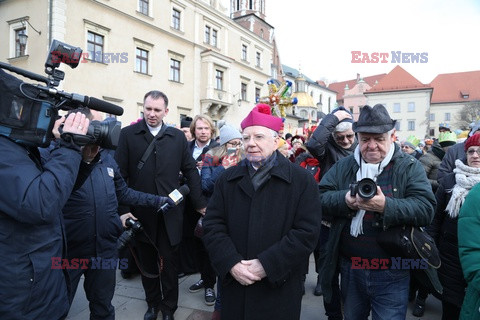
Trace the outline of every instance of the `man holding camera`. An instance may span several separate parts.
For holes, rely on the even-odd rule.
[[[372,268],[370,263],[376,259],[389,259],[392,257],[380,247],[376,240],[377,235],[388,228],[399,225],[428,226],[433,218],[435,203],[435,199],[423,168],[420,163],[410,156],[403,153],[394,142],[396,120],[391,119],[385,107],[378,103],[373,108],[369,106],[362,108],[358,121],[353,124],[353,130],[357,135],[359,144],[352,155],[338,161],[325,175],[319,184],[323,211],[333,217],[326,262],[322,285],[326,302],[331,299],[331,281],[336,268],[340,266],[341,278],[341,289],[345,319],[367,319],[372,310],[372,320],[381,319],[405,319],[408,303],[409,281],[409,270]],[[356,268],[352,263],[352,259],[364,261],[360,268]],[[350,186],[351,183],[362,181],[360,184]],[[373,179],[368,184],[366,178]]]
[[[67,285],[64,270],[52,269],[52,257],[61,257],[65,252],[61,211],[74,186],[82,157],[78,146],[72,141],[61,140],[47,162],[41,162],[37,144],[20,142],[10,139],[3,129],[0,134],[0,180],[2,184],[0,195],[0,259],[2,263],[2,270],[0,274],[0,319],[63,319],[67,314],[69,306]],[[11,88],[18,89],[19,80],[0,70],[0,91],[1,95],[0,108],[4,112],[16,103],[21,104],[22,94],[18,92],[9,92]],[[84,115],[77,113],[56,121],[53,130],[57,130],[63,122],[63,133],[85,135],[90,121]],[[23,121],[28,121],[28,107],[25,100]]]
[[[136,190],[156,194],[166,195],[179,187],[179,172],[183,172],[190,190],[190,196],[197,211],[205,213],[206,202],[202,195],[200,177],[197,170],[195,161],[189,151],[187,141],[183,132],[173,127],[169,127],[163,122],[163,118],[168,114],[168,97],[160,91],[149,91],[144,97],[144,120],[122,129],[115,157],[122,173],[129,186]],[[157,275],[161,272],[161,278],[150,278],[142,273],[142,283],[145,291],[148,308],[144,316],[145,320],[156,319],[160,310],[164,320],[171,320],[178,305],[178,269],[177,262],[178,246],[182,238],[182,226],[183,222],[182,207],[175,207],[164,213],[158,213],[154,210],[136,207],[132,207],[132,212],[139,220],[143,226],[146,235],[151,239],[153,243],[142,234],[137,235],[136,247],[142,268],[148,273]],[[130,208],[121,208],[120,213],[130,212]],[[159,257],[163,262],[159,266]]]

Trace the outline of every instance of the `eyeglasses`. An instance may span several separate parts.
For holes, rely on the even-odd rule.
[[[467,150],[467,154],[470,156],[473,156],[475,153],[480,156],[480,148],[476,148],[478,149],[471,149]]]
[[[354,134],[349,134],[345,135],[334,135],[334,139],[337,141],[343,141],[346,137],[349,141],[350,140],[354,138]]]
[[[234,147],[238,147],[242,146],[242,142],[234,142],[236,143],[227,142],[227,144],[232,146]]]

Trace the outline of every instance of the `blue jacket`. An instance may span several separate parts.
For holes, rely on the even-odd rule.
[[[124,205],[147,206],[157,208],[159,204],[159,197],[155,195],[139,192],[129,188],[122,177],[117,164],[111,155],[106,150],[102,150],[98,161],[91,164],[91,172],[78,189],[73,191],[63,210],[66,229],[67,245],[68,249],[67,254],[69,258],[80,257],[91,257],[116,258],[117,254],[116,242],[123,230],[118,213],[118,203]],[[81,166],[87,166],[84,161]]]
[[[52,151],[50,160],[42,166],[37,148],[27,148],[0,135],[0,173],[2,189],[0,193],[0,260],[2,264],[0,275],[0,319],[59,319],[65,316],[69,308],[66,277],[61,269],[52,269],[52,257],[63,257],[64,249],[63,227],[61,210],[71,193],[79,168],[81,157],[79,150],[62,142],[62,146]]]

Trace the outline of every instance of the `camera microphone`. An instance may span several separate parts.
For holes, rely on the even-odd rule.
[[[186,185],[182,185],[177,189],[173,190],[168,196],[173,202],[174,200],[175,205],[177,205],[183,200],[185,196],[189,194],[190,190],[188,186]],[[169,203],[166,203],[161,206],[159,211],[166,212],[170,206]]]
[[[124,111],[123,108],[116,105],[97,98],[82,95],[74,93],[70,94],[67,94],[63,92],[58,92],[60,93],[73,101],[78,102],[85,106],[98,111],[119,116],[123,114]]]

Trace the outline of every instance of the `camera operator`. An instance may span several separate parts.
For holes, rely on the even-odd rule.
[[[77,189],[73,191],[63,209],[67,242],[67,256],[69,264],[73,261],[84,261],[88,259],[88,268],[81,264],[77,267],[68,269],[72,291],[69,302],[73,300],[81,275],[85,277],[84,286],[90,309],[90,319],[115,319],[115,310],[111,303],[114,293],[117,262],[117,239],[121,234],[127,218],[135,218],[129,213],[118,217],[118,203],[126,205],[146,206],[159,209],[164,203],[175,204],[170,198],[139,192],[128,188],[120,173],[119,169],[109,150],[103,149],[98,145],[88,144],[82,148],[82,161],[80,165],[83,173],[88,173],[88,176],[80,177]],[[80,110],[91,120],[102,120],[102,113],[84,108]]]
[[[66,277],[61,269],[52,269],[51,257],[62,257],[65,252],[61,211],[72,191],[82,158],[80,148],[72,142],[60,140],[56,148],[52,150],[50,160],[42,163],[37,146],[18,142],[0,134],[0,179],[2,183],[2,190],[0,194],[0,259],[2,263],[2,272],[0,272],[0,319],[63,319],[67,314],[69,306]],[[63,123],[63,132],[82,135],[86,134],[90,122],[82,113],[75,113],[56,121],[53,130],[57,130]],[[19,81],[0,70],[0,81]]]
[[[352,258],[359,258],[368,260],[381,258],[390,259],[390,255],[382,249],[376,241],[376,236],[383,230],[398,225],[429,226],[434,214],[435,199],[423,168],[418,161],[402,152],[394,142],[396,121],[391,119],[385,107],[378,103],[375,107],[366,106],[362,108],[358,121],[354,123],[352,129],[357,135],[359,143],[353,154],[338,161],[323,177],[319,185],[323,211],[333,217],[322,285],[325,300],[329,302],[332,296],[331,282],[338,264],[341,271],[341,290],[345,319],[366,319],[372,310],[373,319],[405,319],[408,304],[409,282],[409,270],[352,268]],[[373,179],[377,185],[375,195],[369,199],[363,199],[358,191],[353,198],[348,184],[358,182],[366,178]]]

